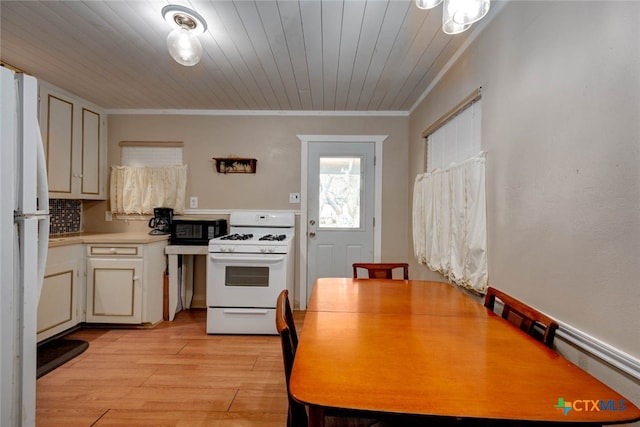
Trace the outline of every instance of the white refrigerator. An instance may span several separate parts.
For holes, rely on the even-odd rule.
[[[37,309],[45,268],[49,234],[48,193],[43,145],[38,122],[38,86],[35,78],[1,67],[0,160],[0,275],[1,279],[0,312],[0,426],[22,427],[35,426],[36,355],[37,349]]]

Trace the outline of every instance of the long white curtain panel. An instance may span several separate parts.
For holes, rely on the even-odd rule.
[[[456,284],[480,293],[485,293],[488,282],[485,183],[485,152],[481,153],[463,162],[417,176],[414,184],[413,227],[414,251],[418,261],[428,266],[431,270],[439,272]]]

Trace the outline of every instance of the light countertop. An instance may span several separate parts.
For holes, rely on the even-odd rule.
[[[102,233],[83,232],[81,233],[74,233],[59,235],[50,235],[49,240],[49,248],[77,244],[142,244],[151,243],[168,240],[169,235],[151,235],[145,232]]]

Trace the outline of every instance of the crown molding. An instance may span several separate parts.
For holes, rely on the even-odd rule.
[[[409,111],[327,111],[259,110],[208,110],[186,109],[106,109],[106,113],[110,115],[179,115],[202,116],[281,116],[330,117],[409,117]]]

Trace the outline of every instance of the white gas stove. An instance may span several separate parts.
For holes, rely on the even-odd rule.
[[[230,216],[229,222],[230,226],[229,234],[210,240],[208,248],[207,283],[207,333],[250,334],[276,334],[275,321],[275,309],[277,297],[284,288],[293,291],[294,258],[293,251],[293,241],[295,234],[295,218],[293,213],[249,211],[233,211]]]

